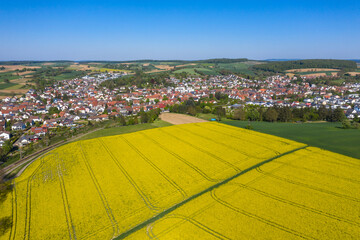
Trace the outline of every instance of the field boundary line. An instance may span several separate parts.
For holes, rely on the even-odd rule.
[[[124,232],[114,239],[119,240],[120,240],[141,229],[172,212],[178,208],[191,201],[221,186],[242,175],[263,165],[283,156],[287,155],[300,150],[307,148],[308,146],[306,145],[289,151],[258,163],[253,166],[246,169],[222,181],[217,183],[182,201],[178,203],[158,214],[152,217],[132,228]]]
[[[208,151],[201,148],[202,147],[195,146],[184,140],[176,136],[171,133],[169,133],[164,130],[160,128],[159,131],[160,131],[176,139],[181,142],[182,142],[199,151],[204,153],[217,160],[234,169],[236,172],[241,171],[241,169],[225,160]]]
[[[120,136],[120,140],[121,139],[129,146],[144,160],[153,168],[178,191],[183,197],[184,200],[187,195],[183,189],[172,179],[158,167],[149,159],[137,148],[125,138],[122,136]]]
[[[79,141],[77,145],[79,146],[81,154],[88,171],[99,196],[104,207],[108,217],[112,225],[113,229],[113,236],[115,236],[119,230],[118,224],[113,214],[109,204],[104,193],[103,192],[99,183],[98,182],[96,177],[85,155],[85,153],[80,142]]]
[[[146,205],[151,210],[157,211],[161,210],[161,208],[154,206],[150,201],[147,196],[143,193],[141,189],[136,183],[130,175],[120,163],[117,159],[109,150],[104,142],[99,138],[97,139],[115,163],[119,169],[127,179],[130,183],[135,189],[136,191],[140,196],[143,200]]]

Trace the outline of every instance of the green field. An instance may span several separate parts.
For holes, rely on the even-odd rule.
[[[360,149],[359,145],[360,139],[360,130],[354,129],[341,129],[341,123],[280,123],[258,122],[251,122],[253,130],[278,136],[304,143],[342,154],[360,159]],[[222,121],[226,124],[239,127],[244,127],[248,125],[248,121]]]
[[[121,134],[134,132],[153,128],[163,127],[173,125],[169,123],[161,120],[158,120],[153,123],[148,123],[135,125],[125,126],[115,127],[102,129],[92,133],[86,135],[78,139],[79,140],[85,140],[90,139],[107,136],[117,135]]]
[[[63,73],[59,75],[52,77],[54,80],[59,80],[57,81],[71,79],[78,77],[82,75],[79,71],[73,71],[71,72]]]
[[[240,73],[252,75],[255,73],[249,69],[249,67],[256,64],[258,62],[248,61],[250,62],[245,62],[227,63],[221,63],[217,64],[215,68],[218,69],[223,69],[231,71],[236,73]]]
[[[9,82],[11,83],[1,83],[0,86],[0,90],[7,89],[19,89],[17,88],[13,88],[19,84],[13,83]]]

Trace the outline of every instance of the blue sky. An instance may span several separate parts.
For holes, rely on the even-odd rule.
[[[158,1],[154,0],[144,1],[136,0],[118,1],[66,1],[35,1],[0,0],[0,60],[122,60],[145,59],[178,59],[237,58],[246,57],[252,59],[287,58],[328,58],[351,59],[360,58],[360,0],[324,1],[293,0],[281,1],[260,0],[234,1],[223,0],[219,1],[204,1]]]

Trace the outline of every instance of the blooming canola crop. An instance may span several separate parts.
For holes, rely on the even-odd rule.
[[[0,217],[11,214],[14,225],[1,239],[111,239],[123,234],[145,222],[150,221],[146,227],[127,235],[127,239],[191,239],[218,238],[222,239],[257,238],[262,231],[269,236],[292,238],[303,236],[310,238],[325,238],[326,229],[340,229],[348,236],[358,237],[354,227],[360,227],[355,214],[345,213],[359,208],[360,191],[354,192],[359,186],[359,164],[356,160],[335,154],[282,138],[212,122],[179,125],[114,136],[74,142],[60,147],[32,163],[21,176],[14,180],[14,190],[4,203],[7,211],[0,212]],[[313,230],[322,220],[331,224],[325,229]],[[160,214],[164,216],[157,220],[151,220]],[[346,212],[338,209],[339,203]]]

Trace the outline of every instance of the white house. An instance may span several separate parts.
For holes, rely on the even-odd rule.
[[[2,132],[0,132],[0,139],[9,140],[10,138],[10,132],[4,131]]]

